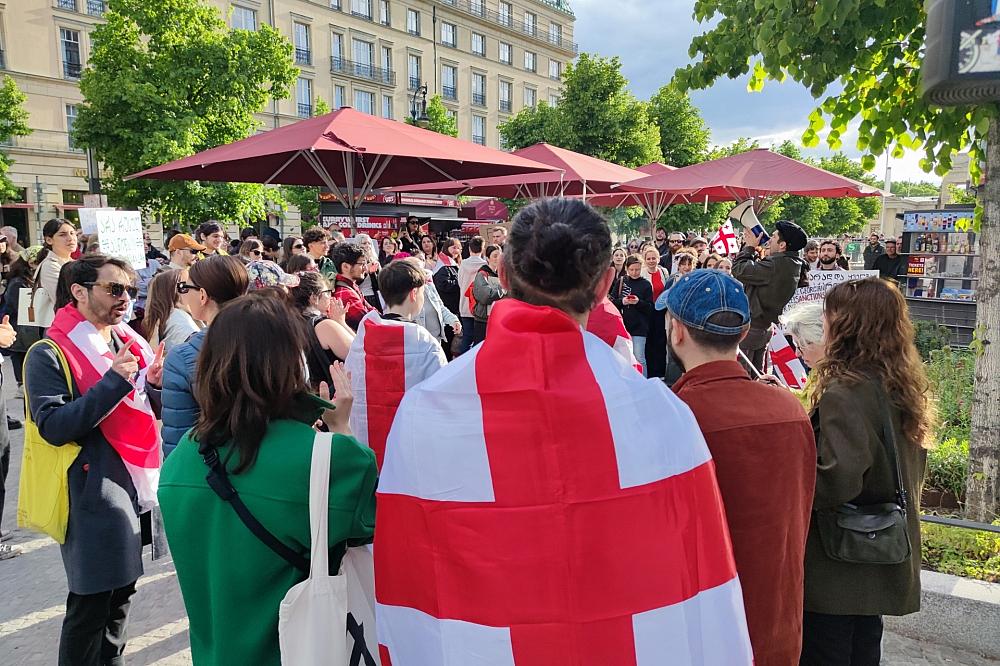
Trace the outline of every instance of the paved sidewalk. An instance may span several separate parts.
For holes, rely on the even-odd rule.
[[[58,546],[50,538],[18,530],[9,543],[21,545],[24,554],[10,560],[0,561],[0,588],[3,592],[3,602],[0,606],[0,666],[55,665],[59,635],[67,588]],[[127,660],[130,666],[177,666],[191,664],[186,616],[172,563],[168,560],[151,563],[147,554],[145,570],[131,608]],[[985,659],[976,655],[887,634],[883,666],[1000,666],[1000,662]],[[12,468],[6,483],[8,494],[2,524],[6,531],[15,526],[16,500],[24,430],[11,432]],[[23,404],[18,398],[8,401],[8,413],[15,415],[23,414]],[[4,384],[10,394],[13,383],[9,362],[3,365]]]

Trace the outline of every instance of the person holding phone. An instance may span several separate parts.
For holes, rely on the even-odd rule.
[[[625,259],[625,274],[616,280],[612,289],[611,297],[612,301],[622,314],[625,326],[633,341],[633,350],[637,361],[642,367],[644,376],[647,376],[647,364],[645,356],[645,347],[650,325],[650,319],[654,309],[651,283],[642,277],[642,261],[638,255],[633,254]]]

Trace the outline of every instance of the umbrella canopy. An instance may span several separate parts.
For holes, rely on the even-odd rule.
[[[503,176],[487,178],[455,180],[392,188],[396,191],[508,198],[540,198],[550,196],[590,196],[596,194],[611,192],[616,184],[645,176],[643,172],[624,167],[596,158],[544,143],[540,143],[513,152],[512,155],[548,165],[556,171],[519,176]]]
[[[293,185],[320,185],[328,187],[350,210],[353,218],[354,210],[372,189],[423,182],[437,176],[449,179],[515,175],[551,171],[553,167],[518,156],[394,121],[380,118],[345,107],[334,112],[278,128],[131,175],[127,179],[139,178],[241,182]]]
[[[620,190],[635,192],[661,191],[689,196],[695,200],[703,200],[707,196],[714,201],[759,199],[765,208],[773,199],[785,194],[830,198],[880,196],[882,191],[871,186],[779,154],[766,149],[756,149],[744,153],[692,165],[660,174],[647,176],[621,185]]]

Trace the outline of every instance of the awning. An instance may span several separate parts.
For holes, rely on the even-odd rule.
[[[6,202],[1,204],[0,203],[0,208],[23,209],[31,209],[35,208],[35,203],[20,203]]]
[[[60,210],[78,210],[85,207],[83,204],[62,204],[56,203],[55,207]]]

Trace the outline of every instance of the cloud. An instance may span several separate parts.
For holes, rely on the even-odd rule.
[[[691,62],[687,52],[692,38],[711,28],[711,23],[699,24],[692,17],[692,0],[570,0],[576,16],[575,37],[581,50],[609,57],[617,55],[621,59],[623,72],[630,82],[630,89],[638,98],[647,99],[670,80],[675,70]],[[793,82],[778,83],[769,81],[761,92],[751,93],[746,91],[746,76],[736,80],[721,79],[708,90],[692,92],[691,98],[701,111],[712,133],[712,144],[727,144],[741,137],[755,138],[764,146],[791,140],[798,144],[810,113],[818,103],[803,86]],[[908,152],[903,159],[893,161],[893,179],[941,181],[933,174],[924,174],[918,165],[920,154]],[[843,152],[853,157],[861,155],[855,146],[856,131],[845,136]],[[818,156],[832,153],[822,143],[823,149],[803,150],[804,154]],[[882,178],[885,157],[878,159],[877,176]]]

